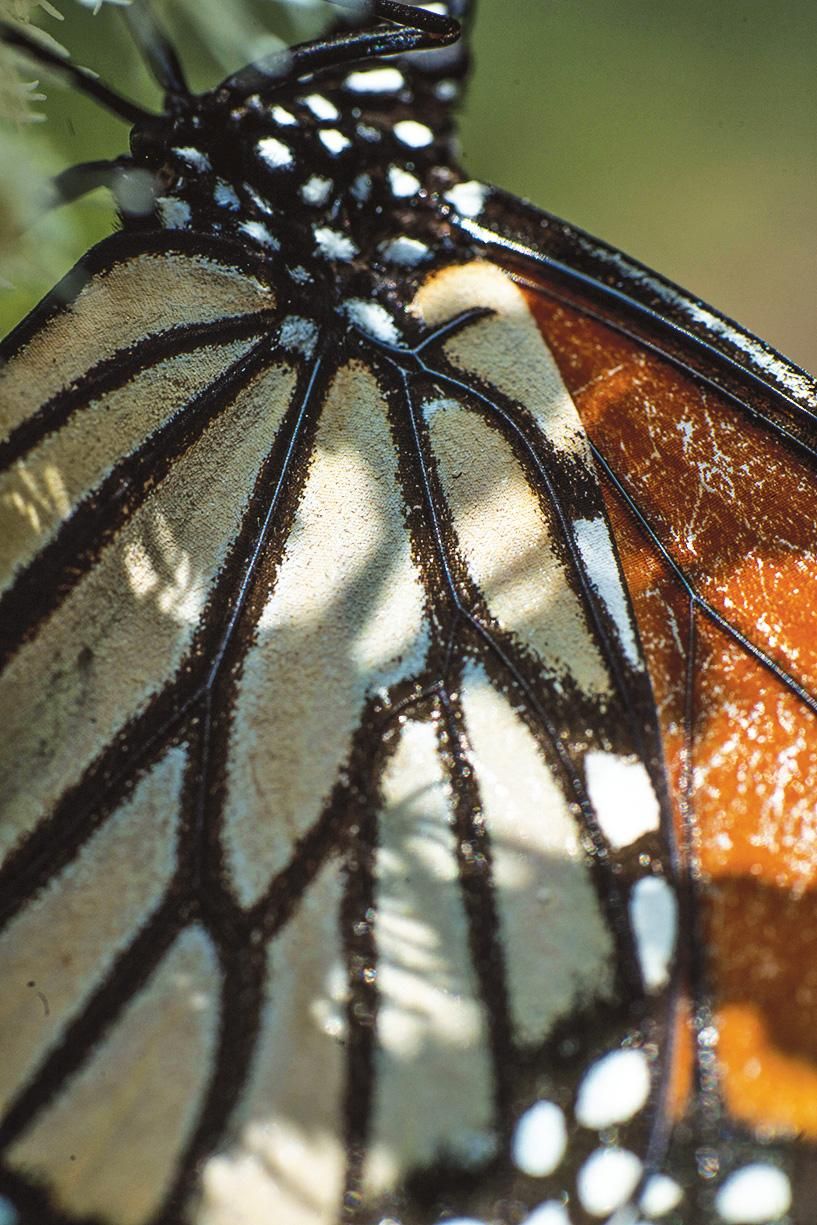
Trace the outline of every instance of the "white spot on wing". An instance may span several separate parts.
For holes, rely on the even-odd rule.
[[[646,877],[636,883],[630,898],[630,918],[634,933],[641,970],[645,984],[650,991],[660,990],[669,979],[669,969],[675,946],[677,930],[677,903],[674,892],[666,881],[657,877]]]
[[[516,1127],[512,1143],[512,1155],[514,1163],[521,1172],[533,1177],[543,1177],[553,1173],[563,1158],[567,1144],[567,1133],[564,1115],[561,1109],[552,1102],[542,1101],[532,1106],[521,1118]]]
[[[352,240],[346,235],[339,231],[326,226],[315,226],[313,231],[318,251],[321,255],[328,259],[344,261],[349,260],[357,253],[357,248]]]
[[[356,177],[351,186],[351,193],[358,202],[363,203],[369,198],[372,187],[372,181],[370,176],[365,173],[361,173]]]
[[[383,258],[388,262],[403,267],[414,267],[428,259],[431,253],[426,244],[409,236],[401,235],[387,243],[382,249]]]
[[[333,181],[327,177],[313,175],[301,187],[300,194],[305,203],[317,207],[326,203],[334,186]]]
[[[582,1166],[577,1177],[577,1192],[580,1203],[591,1216],[604,1217],[627,1203],[635,1189],[641,1176],[642,1164],[638,1157],[628,1150],[612,1147],[595,1150]]]
[[[351,141],[343,133],[336,129],[326,129],[319,131],[318,135],[321,142],[328,151],[333,155],[337,155],[350,147]]]
[[[387,343],[396,344],[400,341],[400,333],[391,315],[379,303],[362,299],[349,299],[344,306],[344,310],[350,322],[364,332],[376,339]]]
[[[642,1050],[616,1050],[593,1064],[586,1074],[579,1089],[576,1105],[576,1118],[581,1126],[599,1130],[627,1121],[643,1108],[648,1098],[650,1089],[650,1075],[648,1061]]]
[[[573,526],[579,551],[591,585],[603,602],[616,628],[621,645],[628,663],[635,669],[641,669],[641,661],[628,606],[609,530],[603,516],[591,520],[585,519],[575,521]]]
[[[396,137],[400,142],[412,148],[423,148],[432,144],[434,137],[430,128],[426,125],[414,120],[403,120],[396,123],[393,130]]]
[[[792,1200],[790,1181],[785,1173],[772,1165],[764,1163],[753,1163],[736,1171],[727,1178],[716,1197],[715,1206],[720,1218],[729,1225],[765,1225],[778,1219],[790,1209]]]
[[[301,352],[307,357],[311,357],[315,347],[318,333],[316,325],[313,321],[300,316],[290,316],[283,320],[280,330],[280,342],[283,347]]]
[[[379,129],[369,124],[363,123],[359,123],[356,128],[357,135],[362,139],[371,142],[379,141],[382,135]]]
[[[183,146],[172,149],[186,164],[200,171],[207,171],[212,169],[211,163],[207,155],[193,146]]]
[[[457,98],[459,91],[459,86],[457,82],[452,80],[444,80],[437,83],[434,89],[434,93],[438,99],[444,102],[450,102]]]
[[[213,193],[215,203],[219,206],[235,211],[240,208],[240,201],[235,191],[231,185],[223,179],[218,179],[215,185]]]
[[[241,224],[238,228],[246,235],[263,246],[276,251],[280,249],[280,244],[278,240],[263,223],[256,221],[248,221]]]
[[[488,1225],[485,1221],[474,1218],[455,1218],[446,1220],[445,1225]]]
[[[536,1207],[523,1221],[521,1225],[571,1225],[567,1210],[561,1202],[550,1200]]]
[[[419,179],[412,173],[396,165],[388,167],[388,177],[390,188],[394,196],[398,198],[408,198],[418,193],[421,187]]]
[[[346,88],[355,93],[373,93],[377,94],[397,92],[404,86],[405,80],[402,73],[394,67],[384,67],[367,70],[352,71],[347,77],[344,84]]]
[[[292,151],[285,143],[270,135],[259,140],[256,147],[260,156],[267,166],[273,169],[280,169],[291,165],[293,160]]]
[[[248,183],[244,183],[244,189],[255,206],[261,211],[271,215],[274,211],[271,203],[262,196]]]
[[[280,126],[297,126],[297,118],[289,111],[280,105],[276,105],[271,108],[270,114],[273,120]]]
[[[339,112],[336,106],[328,99],[322,95],[316,93],[308,96],[303,99],[303,103],[317,119],[325,121],[330,121],[338,119]]]
[[[659,828],[659,804],[644,764],[606,751],[593,750],[586,755],[584,764],[588,792],[602,831],[615,851],[630,845],[643,835]]]
[[[170,229],[183,229],[190,225],[191,217],[191,209],[187,202],[176,198],[168,197],[158,197],[156,203],[161,221],[164,227]]]
[[[683,1189],[675,1180],[664,1174],[657,1174],[649,1177],[638,1205],[648,1218],[659,1218],[667,1214],[679,1205],[683,1198]]]
[[[470,218],[476,217],[483,209],[489,190],[487,186],[475,180],[471,180],[456,185],[444,194],[444,199],[462,216]]]

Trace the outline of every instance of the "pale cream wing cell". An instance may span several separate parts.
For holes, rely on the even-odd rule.
[[[397,1190],[413,1170],[432,1164],[443,1152],[466,1167],[481,1165],[495,1150],[493,1083],[486,1015],[471,954],[470,931],[460,883],[451,788],[440,759],[435,724],[407,722],[385,773],[378,848],[376,853],[374,934],[378,955],[377,976],[379,1004],[374,1070],[376,1088],[368,1155],[364,1170],[364,1189],[374,1198]]]
[[[533,417],[550,446],[568,458],[588,460],[587,438],[555,360],[543,340],[523,293],[503,271],[486,262],[476,261],[442,271],[427,280],[415,297],[411,308],[428,327],[438,326],[473,309],[486,314],[452,336],[444,344],[445,356],[462,375],[475,377],[478,385],[493,387],[521,405]]]
[[[524,1046],[544,1041],[558,1021],[595,998],[613,998],[612,966],[614,950],[606,918],[601,909],[581,841],[575,809],[566,799],[563,783],[554,774],[532,734],[506,697],[491,683],[482,668],[470,663],[465,670],[462,689],[463,714],[492,848],[494,881],[515,1036]]]
[[[35,558],[40,549],[51,543],[61,527],[129,454],[143,446],[148,439],[186,409],[190,401],[250,350],[251,340],[200,349],[193,364],[187,354],[173,356],[140,372],[125,386],[93,398],[0,475],[0,587],[4,587]]]
[[[46,1053],[65,1038],[67,1025],[104,980],[118,954],[126,949],[145,921],[159,906],[176,868],[177,838],[186,755],[182,748],[172,749],[144,775],[130,796],[120,804],[78,854],[27,907],[20,911],[0,935],[0,1050],[0,1094],[7,1107]]]
[[[557,693],[566,684],[604,707],[616,683],[588,606],[588,598],[599,601],[631,669],[644,670],[617,557],[598,488],[591,492],[585,475],[593,463],[579,415],[554,359],[541,336],[523,292],[508,275],[486,263],[476,261],[429,276],[416,295],[411,308],[430,327],[444,326],[474,310],[483,313],[454,328],[441,345],[441,355],[453,370],[458,386],[441,381],[438,395],[424,397],[422,407],[436,473],[467,571],[496,621],[539,659]],[[593,519],[578,517],[579,499],[563,492],[585,482]]]
[[[610,692],[610,678],[562,552],[554,526],[506,439],[482,417],[453,399],[426,402],[425,415],[433,453],[456,535],[470,574],[489,610],[499,623],[537,656],[556,686],[570,678],[582,691],[601,699]]]
[[[319,818],[346,763],[367,703],[377,696],[386,701],[391,686],[422,673],[429,642],[424,587],[410,548],[403,495],[398,484],[397,457],[387,418],[385,400],[371,371],[355,361],[339,369],[323,404],[306,482],[272,587],[255,629],[254,641],[243,661],[232,724],[223,835],[234,888],[243,905],[252,904],[289,862],[300,839]]]
[[[547,732],[561,759],[554,784],[570,802],[583,806],[584,816],[615,851],[659,830],[660,804],[648,765],[658,751],[642,734],[636,709],[650,709],[652,699],[640,642],[592,456],[576,407],[521,289],[500,269],[476,261],[431,275],[415,296],[413,308],[430,326],[449,328],[440,346],[442,377],[434,380],[436,395],[425,390],[421,403],[431,476],[439,485],[440,519],[468,579],[460,591],[460,604],[492,648],[495,685],[515,684]],[[593,762],[603,757],[639,783],[625,835],[619,829],[628,800],[623,788],[597,787]]]
[[[166,334],[183,320],[186,324],[217,325],[230,318],[248,317],[273,309],[276,298],[264,284],[216,261],[202,256],[182,257],[146,252],[93,274],[83,286],[65,286],[66,307],[57,311],[0,372],[0,439],[6,439],[17,427],[61,391],[130,345]]]
[[[209,1078],[218,1032],[220,980],[216,951],[205,931],[193,926],[182,932],[147,983],[138,990],[83,1066],[68,1081],[60,1095],[12,1145],[7,1158],[13,1168],[46,1181],[62,1211],[79,1216],[95,1216],[120,1225],[142,1225],[151,1218],[175,1176],[177,1162],[197,1118]]]
[[[346,1082],[347,988],[340,920],[344,881],[339,859],[325,865],[304,895],[291,919],[270,943],[266,961],[265,997],[256,1045],[244,1093],[225,1140],[203,1166],[200,1191],[190,1209],[190,1220],[197,1225],[254,1225],[268,1220],[279,1225],[333,1225],[342,1196],[346,1164],[343,1101]]]
[[[0,703],[7,714],[6,733],[16,745],[16,754],[3,759],[0,780],[4,817],[0,841],[7,850],[59,801],[66,789],[76,782],[126,721],[133,718],[173,678],[187,654],[206,605],[245,513],[261,468],[273,444],[293,390],[294,374],[283,366],[260,375],[206,429],[105,548],[96,563],[46,619],[35,636],[16,652],[0,680]]]

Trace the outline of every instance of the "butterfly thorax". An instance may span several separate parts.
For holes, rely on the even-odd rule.
[[[149,216],[125,216],[125,226],[159,225],[169,229],[188,229],[238,240],[287,273],[294,286],[326,287],[334,301],[393,293],[395,285],[425,274],[434,260],[455,257],[463,238],[449,220],[452,210],[466,213],[477,184],[468,184],[456,163],[451,109],[459,90],[458,80],[433,74],[412,79],[397,61],[354,66],[326,71],[238,100],[223,89],[193,100],[182,111],[135,130],[131,142],[136,166],[149,171],[157,188]]]

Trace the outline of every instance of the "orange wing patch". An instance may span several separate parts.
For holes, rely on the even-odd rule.
[[[817,580],[817,506],[813,462],[743,408],[599,323],[532,294],[530,302],[592,440],[669,556],[663,557],[609,481],[602,483],[653,681],[679,832],[687,813],[692,831],[690,868],[698,882],[706,957],[704,971],[712,995],[722,1095],[730,1114],[764,1136],[795,1133],[817,1140],[817,1032],[813,1023],[817,984],[817,856],[817,723],[813,694],[817,688],[817,636],[812,632]]]

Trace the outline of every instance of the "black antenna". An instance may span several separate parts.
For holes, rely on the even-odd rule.
[[[454,44],[461,35],[460,21],[396,0],[374,0],[367,8],[370,14],[392,25],[355,31],[340,31],[324,39],[300,44],[249,65],[226,79],[218,89],[243,98],[276,82],[293,79],[326,66],[419,50],[430,50]],[[23,52],[36,62],[67,78],[74,87],[132,125],[161,118],[116,93],[88,69],[73,63],[20,30],[0,21],[0,42]],[[191,96],[177,53],[154,19],[146,0],[139,0],[126,11],[126,19],[135,42],[155,80],[165,92],[165,104],[170,109],[174,100]],[[123,172],[134,165],[128,157],[118,159],[93,161],[71,166],[53,179],[51,188],[58,203],[69,203],[102,185],[114,192]],[[350,7],[337,0],[338,7]]]
[[[189,97],[190,93],[182,67],[174,47],[160,28],[146,0],[140,0],[124,9],[124,15],[135,43],[155,80],[164,91],[167,99]]]
[[[288,81],[328,65],[332,66],[382,56],[397,55],[416,50],[430,50],[454,44],[461,35],[461,24],[455,19],[417,8],[400,0],[375,0],[371,7],[371,15],[392,23],[396,28],[383,27],[349,33],[339,32],[325,39],[296,45],[286,51],[276,53],[244,68],[221,83],[220,90],[239,97],[245,97],[278,82]]]

